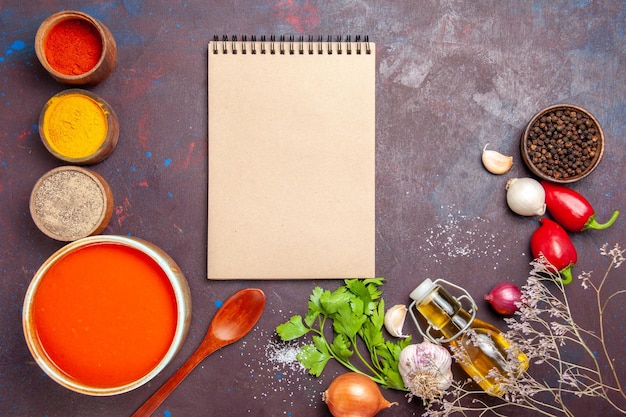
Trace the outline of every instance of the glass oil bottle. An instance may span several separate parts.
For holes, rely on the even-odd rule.
[[[492,325],[476,318],[477,308],[473,299],[464,289],[441,279],[434,281],[427,279],[409,294],[413,301],[408,309],[420,333],[431,342],[448,344],[456,354],[455,358],[468,375],[472,377],[487,394],[494,396],[500,396],[504,394],[501,382],[510,376],[517,376],[526,370],[529,364],[527,356],[522,351],[512,351],[511,345],[502,332]],[[456,298],[440,285],[444,283],[460,291],[462,294]],[[428,326],[424,332],[415,315],[414,310],[427,321]],[[464,299],[471,303],[471,308],[466,311],[460,302]]]

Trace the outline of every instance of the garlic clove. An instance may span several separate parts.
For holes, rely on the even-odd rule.
[[[483,149],[482,154],[482,162],[485,168],[490,172],[498,175],[503,174],[509,171],[513,164],[513,157],[504,155],[496,151],[492,150],[487,150],[488,143]]]
[[[395,305],[386,311],[384,319],[384,323],[385,327],[390,334],[395,337],[404,338],[408,337],[408,335],[404,335],[402,331],[406,316],[408,310],[406,306],[399,304],[400,305]]]

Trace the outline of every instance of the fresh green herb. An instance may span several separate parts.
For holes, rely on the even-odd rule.
[[[410,344],[411,338],[402,339],[397,342],[386,341],[383,334],[384,318],[384,301],[378,288],[385,279],[349,279],[333,292],[316,287],[310,296],[308,304],[308,311],[304,318],[296,314],[288,321],[277,326],[276,330],[282,341],[291,341],[312,332],[312,343],[302,347],[295,357],[313,376],[320,376],[328,361],[333,358],[350,370],[366,375],[385,388],[407,391],[398,370],[398,362],[401,350]],[[358,368],[351,361],[355,355],[361,363]],[[363,345],[368,350],[367,355],[362,355]],[[332,325],[332,339],[328,336]]]

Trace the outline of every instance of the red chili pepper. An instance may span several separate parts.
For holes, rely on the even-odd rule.
[[[545,191],[547,209],[552,217],[565,229],[570,232],[579,232],[588,229],[602,230],[611,226],[617,219],[619,215],[619,211],[615,210],[609,220],[605,223],[601,224],[596,221],[596,214],[590,203],[579,193],[567,187],[548,182],[542,181],[541,183]]]
[[[565,230],[556,222],[546,218],[541,218],[542,225],[535,231],[531,238],[530,244],[532,253],[535,258],[539,258],[540,254],[543,254],[547,261],[559,270],[561,276],[561,280],[564,285],[571,283],[572,279],[572,268],[577,261],[577,251]]]

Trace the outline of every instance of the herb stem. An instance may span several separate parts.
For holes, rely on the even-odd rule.
[[[384,380],[381,374],[372,366],[365,359],[362,355],[357,345],[357,340],[355,336],[351,341],[355,352],[364,365],[374,374],[374,376],[368,375],[369,376],[374,380],[379,383],[380,383],[384,384]]]

